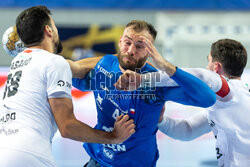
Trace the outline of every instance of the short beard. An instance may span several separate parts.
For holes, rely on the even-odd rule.
[[[118,60],[120,65],[124,70],[128,70],[135,71],[135,72],[142,68],[142,67],[145,63],[147,59],[147,56],[144,56],[146,57],[140,59],[137,61],[134,59],[133,58],[132,56],[126,55],[122,55],[120,51],[118,51]],[[126,57],[130,57],[131,59],[135,60],[135,64],[131,64],[124,62],[123,63],[123,58]]]
[[[63,47],[60,39],[59,38],[58,43],[57,41],[54,45],[54,53],[57,54],[61,53],[63,49]]]

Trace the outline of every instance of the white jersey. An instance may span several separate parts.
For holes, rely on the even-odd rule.
[[[245,83],[239,80],[231,80],[226,81],[230,90],[229,94],[226,96],[231,96],[229,101],[221,101],[217,100],[215,104],[212,107],[208,108],[208,119],[211,127],[217,140],[216,145],[217,158],[219,162],[217,166],[232,167],[250,167],[250,120],[249,122],[250,114],[250,90]]]
[[[42,158],[49,162],[50,164],[54,164],[54,159],[52,158],[51,145],[51,141],[57,129],[57,128],[48,100],[50,98],[71,98],[71,94],[72,74],[69,65],[63,57],[48,52],[40,49],[27,49],[20,53],[13,59],[7,79],[2,103],[0,107],[0,153],[2,149],[8,149],[20,151],[33,154]]]
[[[240,80],[232,79],[229,80],[213,72],[203,69],[183,69],[186,71],[196,76],[202,80],[217,94],[217,98],[216,102],[212,107],[208,108],[207,119],[211,127],[216,139],[216,150],[218,162],[218,167],[250,167],[250,120],[249,122],[250,114],[250,90],[247,85]],[[169,134],[173,137],[184,141],[183,136],[178,136],[179,131],[176,131],[176,134],[170,132],[174,132],[177,128],[181,129],[186,126],[192,127],[193,123],[186,120],[182,120],[184,121],[169,119],[169,118],[160,124],[159,129],[168,135]],[[175,86],[176,84],[165,74],[161,73],[160,77],[162,82],[156,83],[156,86]],[[192,138],[197,136],[198,132],[206,133],[210,130],[204,125],[205,129],[204,131],[201,131],[201,126],[194,128],[191,130],[183,132],[183,133]],[[202,124],[206,124],[204,114],[199,116],[199,123],[198,123],[196,118],[196,124]],[[166,122],[172,121],[171,125],[174,125],[171,130],[167,129]]]

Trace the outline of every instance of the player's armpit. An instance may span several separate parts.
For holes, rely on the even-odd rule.
[[[100,60],[103,57],[102,56],[98,57],[87,58],[77,61],[67,60],[67,61],[69,64],[72,71],[73,78],[84,78],[86,75],[87,74],[93,69]]]

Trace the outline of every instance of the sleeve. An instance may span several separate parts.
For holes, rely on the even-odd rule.
[[[187,72],[195,76],[207,84],[218,96],[223,97],[227,96],[229,94],[230,90],[230,89],[227,82],[225,78],[212,71],[200,68],[183,68],[182,70]],[[142,79],[142,84],[145,85],[145,84],[158,87],[166,87],[164,86],[170,87],[174,87],[179,85],[174,81],[176,80],[171,79],[165,72],[161,71],[162,72],[158,72],[143,74]]]
[[[73,78],[72,81],[73,86],[78,89],[82,91],[90,91],[91,80],[91,76],[89,75],[91,75],[89,72],[89,74],[85,76],[86,77],[80,79],[78,78]]]
[[[159,93],[166,102],[168,100],[187,105],[191,105],[201,107],[209,107],[215,103],[216,101],[216,96],[215,94],[206,84],[196,77],[178,68],[177,69],[175,73],[171,78],[180,86],[176,87],[165,87],[161,88]]]
[[[161,123],[158,124],[158,127],[161,132],[172,138],[179,140],[185,141],[189,141],[194,139],[202,135],[210,132],[211,130],[210,126],[209,125],[206,112],[201,112],[195,115],[190,118],[186,119],[177,119],[166,117],[165,116]]]
[[[109,59],[111,59],[110,61],[115,58],[114,57],[113,55],[107,55],[105,56],[96,64],[95,68],[92,69],[85,77],[81,79],[77,78],[73,78],[72,81],[73,86],[78,89],[82,91],[91,91],[96,90],[96,86],[97,82],[95,79],[93,83],[92,81],[96,76],[96,69],[97,69],[101,66],[102,66],[103,63]]]
[[[58,56],[51,59],[46,68],[47,69],[45,74],[47,81],[47,90],[48,98],[72,98],[71,94],[72,80],[72,73],[69,65],[64,58]]]

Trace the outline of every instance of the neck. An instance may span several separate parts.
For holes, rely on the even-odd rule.
[[[229,79],[234,79],[241,80],[241,77],[236,76],[232,76],[224,74],[221,74],[224,76]]]
[[[36,49],[42,49],[47,51],[51,53],[54,53],[54,49],[52,44],[50,43],[51,42],[45,39],[42,41],[42,42],[36,45],[28,47],[28,48],[33,49],[33,48]]]

